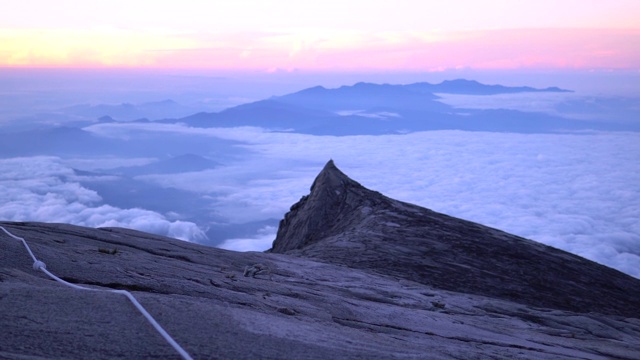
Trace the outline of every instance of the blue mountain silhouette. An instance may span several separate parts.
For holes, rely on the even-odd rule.
[[[200,113],[177,120],[191,126],[206,127],[258,126],[275,131],[291,131],[319,135],[341,135],[402,133],[416,131],[452,129],[474,131],[520,132],[524,133],[590,129],[611,130],[611,124],[581,121],[543,113],[501,109],[484,110],[455,108],[439,101],[438,93],[488,95],[533,92],[570,92],[557,87],[538,89],[526,86],[510,87],[499,85],[486,85],[475,81],[458,79],[434,84],[424,82],[405,85],[363,83],[331,89],[320,86],[313,87],[289,94],[238,106],[216,113]]]

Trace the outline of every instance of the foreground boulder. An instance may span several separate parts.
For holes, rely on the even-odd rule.
[[[389,359],[393,358],[428,359],[494,358],[499,359],[636,359],[640,353],[640,316],[637,304],[639,280],[566,253],[495,230],[396,201],[366,189],[344,175],[330,162],[316,179],[310,195],[295,205],[282,222],[271,253],[239,253],[119,228],[92,229],[62,224],[0,222],[1,226],[28,242],[37,258],[45,262],[48,270],[69,282],[97,289],[124,289],[130,291],[168,333],[195,359]],[[153,358],[180,358],[124,296],[111,293],[71,289],[32,269],[32,261],[21,242],[0,233],[0,358],[17,359],[60,358],[68,359]],[[612,290],[604,288],[603,281],[590,276],[606,277]],[[627,289],[627,297],[618,288]]]

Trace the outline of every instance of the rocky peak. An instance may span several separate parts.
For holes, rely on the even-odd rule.
[[[337,168],[333,160],[329,160],[314,181],[311,187],[311,192],[313,195],[314,190],[321,191],[339,191],[348,187],[364,188],[360,184],[350,178]]]
[[[351,180],[330,161],[316,179],[309,195],[293,206],[282,222],[271,253],[228,251],[125,229],[113,228],[92,229],[62,224],[0,222],[0,226],[28,242],[38,259],[45,262],[48,270],[68,282],[96,289],[128,290],[193,358],[258,359],[361,359],[431,358],[436,359],[486,358],[499,359],[637,359],[640,349],[640,280],[567,253],[516,236],[385,197]],[[93,359],[132,358],[174,358],[178,354],[153,330],[128,300],[116,294],[72,289],[49,279],[44,273],[33,270],[33,262],[22,243],[0,232],[0,359],[46,358]]]
[[[341,233],[351,224],[360,220],[364,213],[357,210],[364,208],[373,201],[379,201],[383,196],[376,192],[367,189],[357,182],[351,179],[336,167],[333,160],[329,160],[312,184],[309,195],[302,197],[299,202],[293,205],[280,223],[277,239],[273,245],[272,252],[285,252],[290,250],[299,249],[314,243],[323,238]]]
[[[281,222],[271,252],[295,255],[412,281],[446,290],[500,298],[533,306],[583,312],[595,312],[640,317],[640,281],[625,274],[569,253],[526,239],[475,223],[455,218],[414,205],[397,201],[365,188],[339,170],[330,160],[313,183],[310,194],[294,204]]]

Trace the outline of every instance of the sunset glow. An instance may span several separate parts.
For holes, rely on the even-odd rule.
[[[222,69],[347,71],[354,70],[405,70],[434,71],[459,68],[482,69],[554,68],[567,69],[638,69],[640,63],[640,2],[620,0],[604,2],[598,0],[518,1],[450,1],[446,3],[427,1],[328,1],[311,4],[293,1],[237,1],[232,4],[202,1],[136,1],[133,5],[123,1],[66,1],[62,4],[48,1],[27,0],[5,8],[0,16],[0,67],[105,67],[202,68]]]

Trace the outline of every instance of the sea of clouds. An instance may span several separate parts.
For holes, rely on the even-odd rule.
[[[331,157],[347,175],[368,187],[391,197],[494,227],[575,253],[640,278],[640,133],[592,132],[556,134],[526,134],[449,131],[424,132],[401,135],[336,137],[267,132],[259,128],[199,129],[176,125],[130,123],[95,125],[85,129],[102,136],[135,138],[142,133],[159,131],[198,137],[225,138],[239,141],[253,153],[240,160],[219,158],[214,154],[203,154],[226,165],[201,172],[140,176],[138,180],[194,192],[209,200],[215,212],[238,224],[265,219],[280,219],[292,204],[308,193],[313,179]],[[148,163],[156,159],[107,157],[100,158],[78,158],[36,157],[0,159],[0,220],[63,222],[88,226],[122,226],[194,241],[204,239],[204,229],[176,217],[139,208],[125,209],[109,205],[97,193],[81,185],[91,179],[77,176],[73,169],[90,170]],[[155,74],[149,75],[152,92],[147,85],[130,86],[130,75],[124,88],[112,80],[114,74],[92,74],[106,79],[87,82],[88,74],[78,73],[67,79],[68,89],[35,92],[31,89],[51,89],[52,79],[39,72],[30,79],[39,83],[9,81],[1,90],[7,97],[0,115],[0,125],[19,116],[81,103],[109,103],[154,101],[169,98],[188,105],[201,105],[210,110],[211,102],[228,105],[229,95],[259,99],[320,84],[331,87],[364,80],[362,74],[354,74],[351,79],[340,73],[328,83],[325,74],[302,83],[291,81],[232,81],[227,78],[198,77],[160,78]],[[615,120],[637,122],[638,74],[564,74],[571,79],[564,81],[556,74],[527,76],[508,73],[501,82],[509,85],[558,86],[575,90],[591,86],[593,91],[557,94],[512,94],[492,96],[444,95],[441,101],[462,108],[509,108],[527,111],[540,111],[582,119],[600,118],[625,104],[633,108],[624,110]],[[263,250],[269,248],[277,230],[274,226],[266,226],[250,238],[228,239],[221,247],[238,250]],[[418,73],[387,78],[364,77],[371,82],[410,83],[422,78]],[[432,81],[464,77],[495,84],[496,74],[461,74],[457,72]],[[582,95],[599,95],[603,92],[634,97],[626,102],[587,98]],[[563,102],[572,103],[572,107],[558,107]],[[8,77],[20,75],[11,70]],[[194,94],[184,89],[197,89]]]
[[[125,227],[186,240],[196,241],[205,237],[204,233],[193,223],[181,221],[171,221],[158,213],[142,209],[122,209],[105,204],[97,193],[81,186],[72,168],[65,164],[61,158],[40,156],[20,158],[0,159],[0,219],[10,221],[34,221],[67,223],[91,227]]]
[[[160,131],[241,141],[253,155],[218,168],[199,172],[142,176],[138,179],[169,187],[174,187],[209,196],[216,211],[236,223],[281,218],[301,196],[308,194],[311,182],[330,158],[348,175],[365,186],[397,199],[417,204],[434,210],[494,227],[580,255],[640,278],[640,161],[640,133],[593,132],[556,134],[528,134],[439,131],[399,135],[339,137],[267,132],[258,128],[198,129],[177,125],[143,124],[99,124],[86,129],[103,136],[127,136],[130,132]],[[122,226],[197,242],[205,236],[195,223],[169,219],[164,215],[144,209],[123,209],[105,204],[97,193],[83,187],[72,168],[83,164],[54,157],[0,159],[0,218],[4,220],[62,222],[94,227]],[[277,229],[273,226],[264,228],[252,238],[229,239],[220,247],[237,250],[264,250],[270,247]]]
[[[177,125],[103,124],[87,129],[103,136],[124,136],[131,131],[165,131],[238,140],[255,153],[242,161],[218,169],[182,174],[145,176],[144,181],[204,193],[216,193],[215,205],[231,219],[240,222],[269,218],[281,218],[291,205],[309,192],[309,186],[326,161],[332,158],[345,173],[365,186],[397,199],[417,204],[434,210],[494,227],[577,254],[640,278],[640,161],[640,133],[596,132],[546,134],[528,134],[446,131],[423,132],[400,135],[339,137],[267,132],[257,128],[197,129]],[[264,250],[270,247],[277,229],[268,226],[251,239],[229,239],[221,247],[238,250]]]

